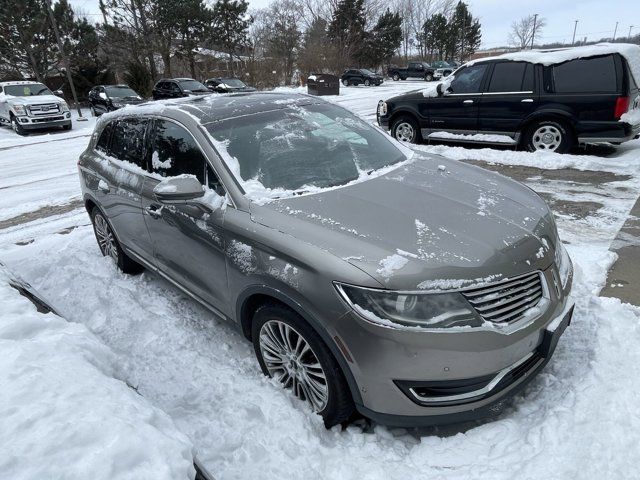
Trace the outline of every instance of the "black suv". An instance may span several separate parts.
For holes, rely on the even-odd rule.
[[[253,87],[246,85],[243,81],[238,78],[232,77],[219,77],[217,78],[213,78],[207,79],[204,83],[205,85],[210,91],[220,93],[243,92],[253,92],[257,90]]]
[[[433,88],[415,91],[378,103],[377,116],[379,125],[388,129],[397,140],[415,143],[424,140],[460,141],[477,143],[508,144],[534,150],[566,152],[575,144],[600,143],[605,142],[617,144],[639,137],[640,129],[640,98],[637,81],[630,67],[640,61],[640,47],[626,45],[619,54],[610,44],[607,48],[582,47],[558,52],[522,52],[469,63],[459,68],[450,78]]]
[[[366,86],[374,85],[379,87],[383,82],[383,77],[373,72],[366,69],[349,69],[344,71],[341,77],[341,81],[344,86],[354,85],[358,85],[362,84]]]
[[[91,89],[88,96],[90,107],[93,116],[99,116],[103,114],[123,107],[127,105],[143,103],[144,99],[139,94],[127,85],[98,85]]]
[[[152,94],[154,100],[176,98],[201,95],[210,93],[210,90],[200,82],[190,78],[178,78],[174,79],[160,79],[155,85],[153,89]]]

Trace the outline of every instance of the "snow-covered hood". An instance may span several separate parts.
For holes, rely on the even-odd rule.
[[[63,99],[54,95],[39,95],[35,96],[7,96],[7,101],[12,104],[33,105],[39,104],[62,103],[66,103]]]
[[[437,157],[416,154],[415,161],[378,178],[322,193],[274,201],[261,206],[252,205],[252,217],[255,221],[277,229],[333,253],[366,272],[387,288],[404,289],[424,288],[428,282],[445,279],[468,280],[499,276],[508,277],[548,267],[552,261],[557,235],[551,214],[545,203],[530,189],[501,175],[459,162]]]

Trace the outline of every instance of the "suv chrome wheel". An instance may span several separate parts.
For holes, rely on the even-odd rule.
[[[413,127],[410,123],[406,122],[401,122],[396,128],[395,137],[398,141],[412,143],[415,137],[415,131]]]
[[[115,238],[105,218],[99,213],[94,216],[94,228],[99,247],[104,257],[108,255],[118,264],[118,251]]]
[[[349,86],[349,81],[345,79],[345,80],[342,81],[342,84],[345,86]]]
[[[535,130],[532,137],[532,145],[535,150],[539,150],[556,151],[560,146],[562,142],[563,136],[562,132],[555,125],[543,125]]]
[[[270,376],[279,380],[285,388],[290,388],[297,397],[310,403],[315,412],[321,412],[328,404],[328,387],[326,375],[316,355],[304,337],[290,325],[278,320],[269,320],[261,326],[259,337],[260,352]]]

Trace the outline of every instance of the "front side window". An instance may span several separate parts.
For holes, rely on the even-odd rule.
[[[615,63],[613,55],[607,55],[598,57],[576,59],[557,65],[553,66],[553,75],[556,93],[617,93],[617,80]]]
[[[533,75],[532,65],[525,62],[513,62],[509,61],[495,64],[492,76],[487,91],[492,93],[505,92],[527,92],[532,91]]]
[[[218,143],[217,148],[226,150],[223,154],[233,158],[227,160],[238,164],[228,166],[239,175],[241,183],[250,183],[258,188],[296,190],[312,187],[328,187],[342,185],[387,166],[395,164],[407,158],[402,152],[380,132],[342,108],[334,105],[321,104],[300,106],[254,114],[209,124],[204,126]]]
[[[188,92],[199,92],[208,91],[208,89],[201,83],[195,80],[185,80],[179,82],[181,87],[183,91]]]
[[[207,163],[204,155],[189,132],[183,127],[169,121],[157,120],[155,124],[155,133],[151,145],[151,167],[153,172],[164,177],[169,177],[187,174],[196,176],[201,183],[205,184],[205,174]]]
[[[105,88],[107,95],[112,98],[139,98],[138,93],[126,86],[110,86]]]
[[[479,64],[464,68],[457,71],[454,78],[449,87],[449,92],[455,94],[466,94],[479,93],[481,88],[482,81],[486,70],[488,66],[487,64]]]
[[[137,118],[130,118],[128,119],[118,120],[113,127],[112,137],[110,151],[110,155],[118,159],[129,162],[146,170],[145,137],[148,121],[149,120]]]

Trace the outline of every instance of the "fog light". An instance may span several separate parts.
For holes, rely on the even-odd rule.
[[[20,117],[20,122],[23,123],[28,123],[28,118],[23,118],[25,117],[21,118]]]
[[[66,118],[70,118],[70,114],[68,111],[65,115]]]

